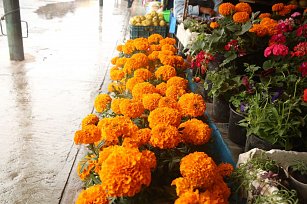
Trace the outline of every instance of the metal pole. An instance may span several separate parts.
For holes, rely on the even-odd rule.
[[[19,0],[4,0],[3,2],[6,24],[7,32],[10,57],[11,60],[16,60],[20,61],[24,60],[24,55],[23,44],[22,33],[21,24],[20,13]]]
[[[99,5],[102,6],[103,6],[103,0],[99,0]]]

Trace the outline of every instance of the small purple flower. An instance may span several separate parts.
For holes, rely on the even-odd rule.
[[[240,106],[240,110],[241,112],[245,112],[246,108],[246,104],[243,102],[241,102]]]
[[[283,92],[280,88],[278,91],[274,92],[274,94],[272,96],[272,102],[273,102],[279,98],[279,97]]]

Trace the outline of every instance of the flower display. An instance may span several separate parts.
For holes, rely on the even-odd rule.
[[[188,81],[185,79],[181,77],[175,76],[173,77],[172,77],[167,81],[167,85],[168,87],[173,86],[181,88],[185,90],[187,89],[187,87]]]
[[[133,54],[133,53],[136,49],[133,43],[133,40],[128,40],[125,45],[122,46],[122,52],[125,54],[129,54],[127,55]]]
[[[134,72],[134,77],[143,79],[144,81],[149,80],[152,76],[152,74],[148,69],[142,68],[139,69]]]
[[[148,42],[151,44],[157,44],[164,38],[159,34],[154,34],[148,37]]]
[[[170,51],[174,53],[176,53],[177,50],[176,49],[173,45],[166,44],[161,47],[161,51]]]
[[[156,78],[160,78],[165,81],[169,80],[172,77],[176,76],[176,71],[174,67],[167,65],[163,66],[162,66],[157,69],[155,73]]]
[[[150,111],[151,111],[157,108],[160,100],[162,97],[161,95],[157,93],[152,93],[154,94],[144,94],[142,98],[142,101],[144,108]]]
[[[148,38],[138,38],[133,40],[135,41],[133,42],[134,44],[136,49],[140,51],[147,51],[149,48],[149,43],[147,39]]]
[[[219,13],[224,16],[232,15],[235,11],[235,6],[233,4],[229,3],[222,3],[219,7]]]
[[[182,95],[179,100],[178,103],[180,111],[183,116],[188,116],[195,117],[203,115],[206,109],[206,106],[204,101],[201,95],[192,93],[189,93]]]
[[[156,88],[159,94],[163,96],[165,96],[167,88],[167,84],[164,82],[161,83],[157,85],[156,84]]]
[[[125,74],[126,73],[122,70],[114,70],[114,69],[110,71],[110,76],[111,80],[118,81],[119,81],[124,78]]]
[[[244,23],[248,21],[250,19],[249,15],[250,14],[244,11],[242,12],[237,12],[233,15],[233,19],[235,23]]]
[[[86,204],[95,203],[104,204],[108,204],[109,202],[106,192],[101,185],[96,185],[82,191],[79,195],[76,201],[76,204]]]
[[[125,116],[132,118],[136,118],[140,116],[144,113],[144,109],[145,110],[143,105],[140,101],[132,99],[125,99],[124,101],[123,99],[119,105],[121,115],[122,113]]]
[[[207,143],[210,140],[212,131],[207,124],[204,123],[200,120],[196,119],[192,119],[180,124],[179,129],[182,129],[182,138],[185,143],[191,143],[189,144],[199,145]]]
[[[112,98],[107,94],[99,94],[96,98],[94,104],[94,106],[97,112],[101,113],[102,112],[107,108],[108,104],[110,104],[112,100]]]
[[[179,98],[186,93],[185,89],[181,88],[183,87],[174,86],[171,86],[167,87],[165,94],[166,97],[172,98],[177,100]]]
[[[161,108],[166,107],[174,109],[177,109],[178,111],[178,105],[177,100],[171,97],[163,97],[159,100],[158,107]]]
[[[120,108],[120,104],[125,100],[127,99],[120,98],[116,98],[112,100],[111,104],[111,108],[113,112],[117,114],[121,114]]]
[[[170,125],[177,127],[179,126],[181,120],[181,116],[178,110],[166,107],[162,107],[164,108],[156,108],[155,110],[151,111],[148,117],[149,127],[152,128],[159,124],[163,124]]]
[[[151,134],[150,143],[153,147],[157,147],[161,149],[165,149],[174,148],[178,145],[181,140],[181,138],[177,128],[171,125],[165,124],[158,124],[152,128]]]
[[[173,38],[165,37],[167,38],[162,39],[159,41],[161,46],[166,45],[175,45],[176,44],[176,40]]]
[[[260,19],[267,18],[271,18],[271,14],[269,13],[262,13],[257,17]]]
[[[157,91],[155,87],[155,86],[148,82],[141,82],[143,83],[139,83],[134,86],[132,90],[132,94],[133,98],[141,100],[144,94],[148,94],[157,93]]]
[[[123,67],[125,64],[127,60],[127,58],[123,57],[122,58],[118,58],[115,65],[118,67]]]
[[[130,91],[131,93],[133,89],[136,84],[144,82],[144,79],[139,77],[133,77],[129,79],[128,79],[126,83],[126,89]]]
[[[82,130],[85,126],[90,125],[97,125],[99,121],[99,119],[97,115],[93,114],[90,114],[88,115],[83,119],[81,124],[82,128]]]
[[[250,14],[252,13],[252,9],[250,5],[247,3],[241,2],[235,5],[235,11],[238,12],[248,12],[246,13]]]
[[[75,132],[74,140],[75,144],[90,144],[99,141],[101,137],[101,133],[99,128],[96,126],[91,124],[86,126],[81,130],[79,130]]]

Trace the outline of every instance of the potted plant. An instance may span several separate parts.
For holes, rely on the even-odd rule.
[[[307,193],[306,195],[307,189],[307,163],[303,161],[299,160],[296,161],[288,167],[287,170],[291,183],[294,187],[300,194],[302,198],[306,203],[307,201]]]

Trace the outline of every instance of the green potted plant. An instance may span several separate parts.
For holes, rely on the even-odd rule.
[[[293,164],[289,165],[287,169],[288,175],[290,179],[291,183],[294,187],[300,194],[304,201],[307,202],[307,193],[306,195],[307,189],[307,163],[303,161],[300,160],[296,160]]]

